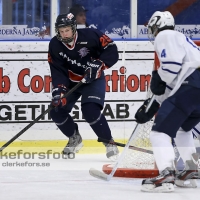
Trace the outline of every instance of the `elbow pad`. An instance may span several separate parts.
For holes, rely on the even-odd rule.
[[[166,85],[167,84],[163,81],[162,80],[159,75],[157,71],[158,70],[156,70],[152,72],[152,76],[150,86],[150,88],[153,94],[157,95],[161,95],[165,93]]]

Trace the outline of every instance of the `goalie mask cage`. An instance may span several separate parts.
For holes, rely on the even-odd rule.
[[[155,161],[153,154],[144,153],[142,152],[131,149],[128,149],[124,157],[122,162],[119,165],[113,177],[139,178],[151,178],[159,175],[159,172],[156,166]],[[153,120],[143,124],[139,124],[138,131],[134,133],[137,136],[132,140],[130,145],[138,147],[145,149],[152,150],[152,147],[150,142],[150,138],[149,138],[152,125],[153,125]],[[104,173],[109,174],[110,174],[114,165],[115,164],[106,164],[105,166],[104,164],[102,169]],[[155,70],[156,69],[160,66],[159,61],[155,53],[154,66]],[[148,91],[147,94],[147,98],[151,97],[152,95],[150,91]],[[200,45],[200,41],[195,41],[195,42],[199,47]]]

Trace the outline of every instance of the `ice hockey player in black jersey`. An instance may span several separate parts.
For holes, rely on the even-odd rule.
[[[74,105],[81,96],[81,111],[86,121],[91,127],[95,133],[99,138],[103,138],[111,142],[107,144],[103,144],[106,146],[106,156],[111,159],[116,159],[119,152],[116,146],[112,144],[113,140],[109,126],[104,116],[101,112],[104,104],[105,92],[106,85],[105,84],[104,70],[113,66],[118,60],[118,54],[117,47],[110,38],[96,29],[78,29],[74,15],[70,13],[67,14],[62,14],[57,17],[55,25],[56,36],[52,38],[49,44],[48,56],[48,60],[51,72],[52,82],[52,103],[56,108],[50,111],[50,115],[52,119],[63,134],[67,136],[69,140],[63,151],[63,154],[68,154],[71,152],[77,152],[83,146],[82,142],[82,138],[79,132],[77,123],[76,125],[73,120],[69,113],[70,113]],[[82,85],[67,98],[60,98],[85,77],[86,83]]]

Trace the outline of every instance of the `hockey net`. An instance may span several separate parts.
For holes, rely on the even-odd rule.
[[[114,175],[116,177],[138,178],[149,178],[157,176],[159,173],[155,163],[155,160],[153,154],[146,153],[138,151],[132,149],[128,149],[124,157],[122,162],[119,165],[119,166]],[[148,122],[147,123],[138,125],[138,128],[136,132],[136,136],[132,142],[131,141],[131,146],[133,146],[138,147],[143,149],[152,150],[152,148],[149,136],[150,136],[150,132],[153,124],[153,120],[152,120]],[[103,172],[107,174],[110,174],[112,170],[113,164],[108,164],[103,166]],[[155,64],[154,68],[157,69],[160,65],[157,57],[155,54]],[[150,98],[152,95],[150,89],[147,93],[147,94],[146,98]],[[200,41],[195,42],[199,47],[200,45]]]

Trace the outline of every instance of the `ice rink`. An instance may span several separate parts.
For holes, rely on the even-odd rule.
[[[107,164],[111,162],[106,158],[105,154],[76,154],[76,159],[67,159],[57,160],[52,169],[44,168],[41,169],[17,167],[1,167],[0,178],[0,199],[3,200],[55,200],[62,200],[66,199],[73,200],[81,200],[85,199],[96,200],[131,200],[135,199],[140,200],[165,200],[174,199],[178,200],[191,199],[198,199],[200,192],[200,182],[198,179],[198,188],[192,189],[175,188],[174,193],[161,193],[157,194],[153,193],[145,193],[140,191],[141,179],[131,179],[113,178],[108,182],[97,179],[89,175],[89,169],[93,167],[100,170],[103,164]],[[5,162],[4,158],[0,160],[1,166]],[[24,162],[23,160],[19,160],[20,162]]]

